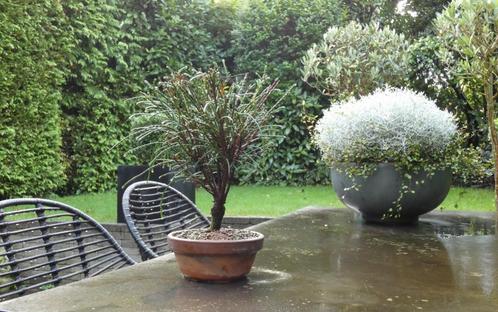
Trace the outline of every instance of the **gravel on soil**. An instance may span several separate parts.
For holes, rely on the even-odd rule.
[[[241,240],[254,238],[258,237],[258,233],[251,231],[241,229],[223,228],[218,231],[212,231],[209,229],[194,229],[184,230],[176,233],[175,237],[184,239],[197,240]]]

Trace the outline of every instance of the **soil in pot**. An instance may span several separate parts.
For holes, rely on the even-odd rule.
[[[176,236],[174,237],[192,240],[214,240],[212,241],[221,240],[242,240],[246,239],[257,238],[259,233],[252,231],[236,229],[228,228],[223,228],[218,231],[211,231],[207,229],[194,229],[186,231],[177,232]]]
[[[210,282],[226,282],[235,281],[244,278],[250,271],[257,252],[262,248],[264,236],[260,233],[252,231],[226,228],[219,231],[210,231],[207,229],[196,229],[179,231],[173,232],[168,235],[168,242],[175,255],[180,270],[186,278],[197,281]]]

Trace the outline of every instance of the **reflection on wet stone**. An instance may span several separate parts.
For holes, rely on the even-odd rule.
[[[315,210],[305,217],[283,219],[279,224],[264,225],[262,231],[271,237],[258,261],[265,262],[269,258],[276,258],[277,269],[293,273],[293,280],[301,291],[296,293],[307,298],[316,307],[335,307],[349,311],[371,311],[374,307],[384,311],[414,310],[425,309],[431,311],[467,311],[483,304],[482,311],[496,311],[498,307],[498,296],[496,291],[498,247],[494,231],[493,218],[472,218],[451,214],[432,214],[422,218],[418,225],[406,227],[389,227],[363,224],[360,219],[347,210]]]
[[[128,311],[132,305],[136,311],[286,311],[421,311],[446,312],[472,311],[487,312],[498,312],[498,244],[493,216],[433,213],[422,217],[417,226],[390,227],[364,224],[358,216],[346,209],[307,209],[254,227],[266,236],[264,247],[257,256],[253,270],[245,280],[230,284],[206,284],[187,281],[180,277],[174,261],[163,259],[152,260],[138,266],[79,283],[57,296],[51,296],[52,306],[59,304],[67,307],[65,297],[71,297],[81,311],[96,310],[112,306],[112,311]],[[38,308],[43,298],[33,296],[31,302],[23,301],[23,310],[30,310],[30,302],[41,311],[53,311]],[[53,293],[62,292],[56,288]],[[59,311],[78,311],[68,309]]]

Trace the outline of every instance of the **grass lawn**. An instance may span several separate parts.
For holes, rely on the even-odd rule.
[[[311,205],[331,207],[345,207],[338,199],[330,186],[283,187],[279,186],[233,186],[230,192],[226,207],[228,216],[280,216],[304,207]],[[61,201],[82,210],[101,222],[107,223],[116,222],[116,192],[103,193],[61,197],[53,196],[52,199]],[[494,194],[492,189],[482,189],[460,188],[451,188],[449,195],[439,209],[447,210],[470,211],[494,211]],[[212,203],[210,195],[199,188],[196,193],[196,202],[203,213],[208,214]]]

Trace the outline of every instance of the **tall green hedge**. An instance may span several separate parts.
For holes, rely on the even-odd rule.
[[[105,191],[114,188],[116,180],[115,173],[117,165],[144,162],[140,155],[135,156],[125,153],[128,149],[125,139],[129,132],[130,125],[128,119],[133,109],[127,99],[136,95],[145,87],[144,81],[152,82],[171,72],[187,65],[202,68],[221,62],[227,47],[234,11],[233,6],[209,4],[204,1],[164,0],[72,0],[64,3],[68,31],[75,43],[75,48],[68,56],[67,80],[64,86],[62,99],[64,152],[69,164],[67,171],[68,181],[65,192],[69,193]]]
[[[123,25],[122,30],[127,42],[135,48],[134,56],[140,63],[140,69],[146,80],[152,81],[168,74],[173,70],[177,70],[188,65],[198,68],[204,69],[216,63],[220,63],[222,59],[230,58],[228,54],[228,47],[230,43],[230,35],[235,13],[235,6],[229,1],[224,1],[218,4],[207,1],[193,0],[121,0],[123,4],[124,14],[122,18]]]
[[[40,196],[59,188],[64,182],[64,164],[60,150],[60,145],[59,102],[61,98],[60,85],[63,81],[63,74],[60,67],[64,62],[64,53],[68,43],[62,33],[63,27],[61,23],[63,15],[62,9],[58,1],[41,0],[19,1],[0,0],[0,199],[16,196]]]
[[[106,191],[115,187],[115,171],[118,164],[126,163],[129,159],[126,153],[126,144],[117,145],[127,134],[129,130],[127,119],[131,112],[130,105],[126,100],[141,88],[141,78],[139,74],[139,63],[131,59],[132,51],[124,40],[124,33],[121,27],[121,18],[124,12],[119,9],[119,2],[111,0],[70,0],[64,2],[66,31],[75,46],[67,56],[68,62],[61,106],[63,117],[63,150],[68,163],[67,172],[68,182],[64,191],[69,193]]]
[[[325,31],[331,26],[342,24],[344,13],[342,5],[336,0],[256,0],[249,2],[247,7],[240,13],[233,32],[232,48],[234,59],[234,70],[238,73],[251,73],[255,75],[265,72],[272,78],[279,79],[281,92],[274,95],[271,105],[293,87],[281,103],[282,107],[275,120],[280,129],[274,133],[270,143],[270,147],[263,151],[259,159],[244,166],[239,171],[239,179],[244,183],[289,184],[311,184],[325,181],[326,175],[325,169],[317,165],[318,153],[311,145],[306,117],[318,115],[322,107],[318,94],[301,81],[301,58],[312,44],[319,41]]]

